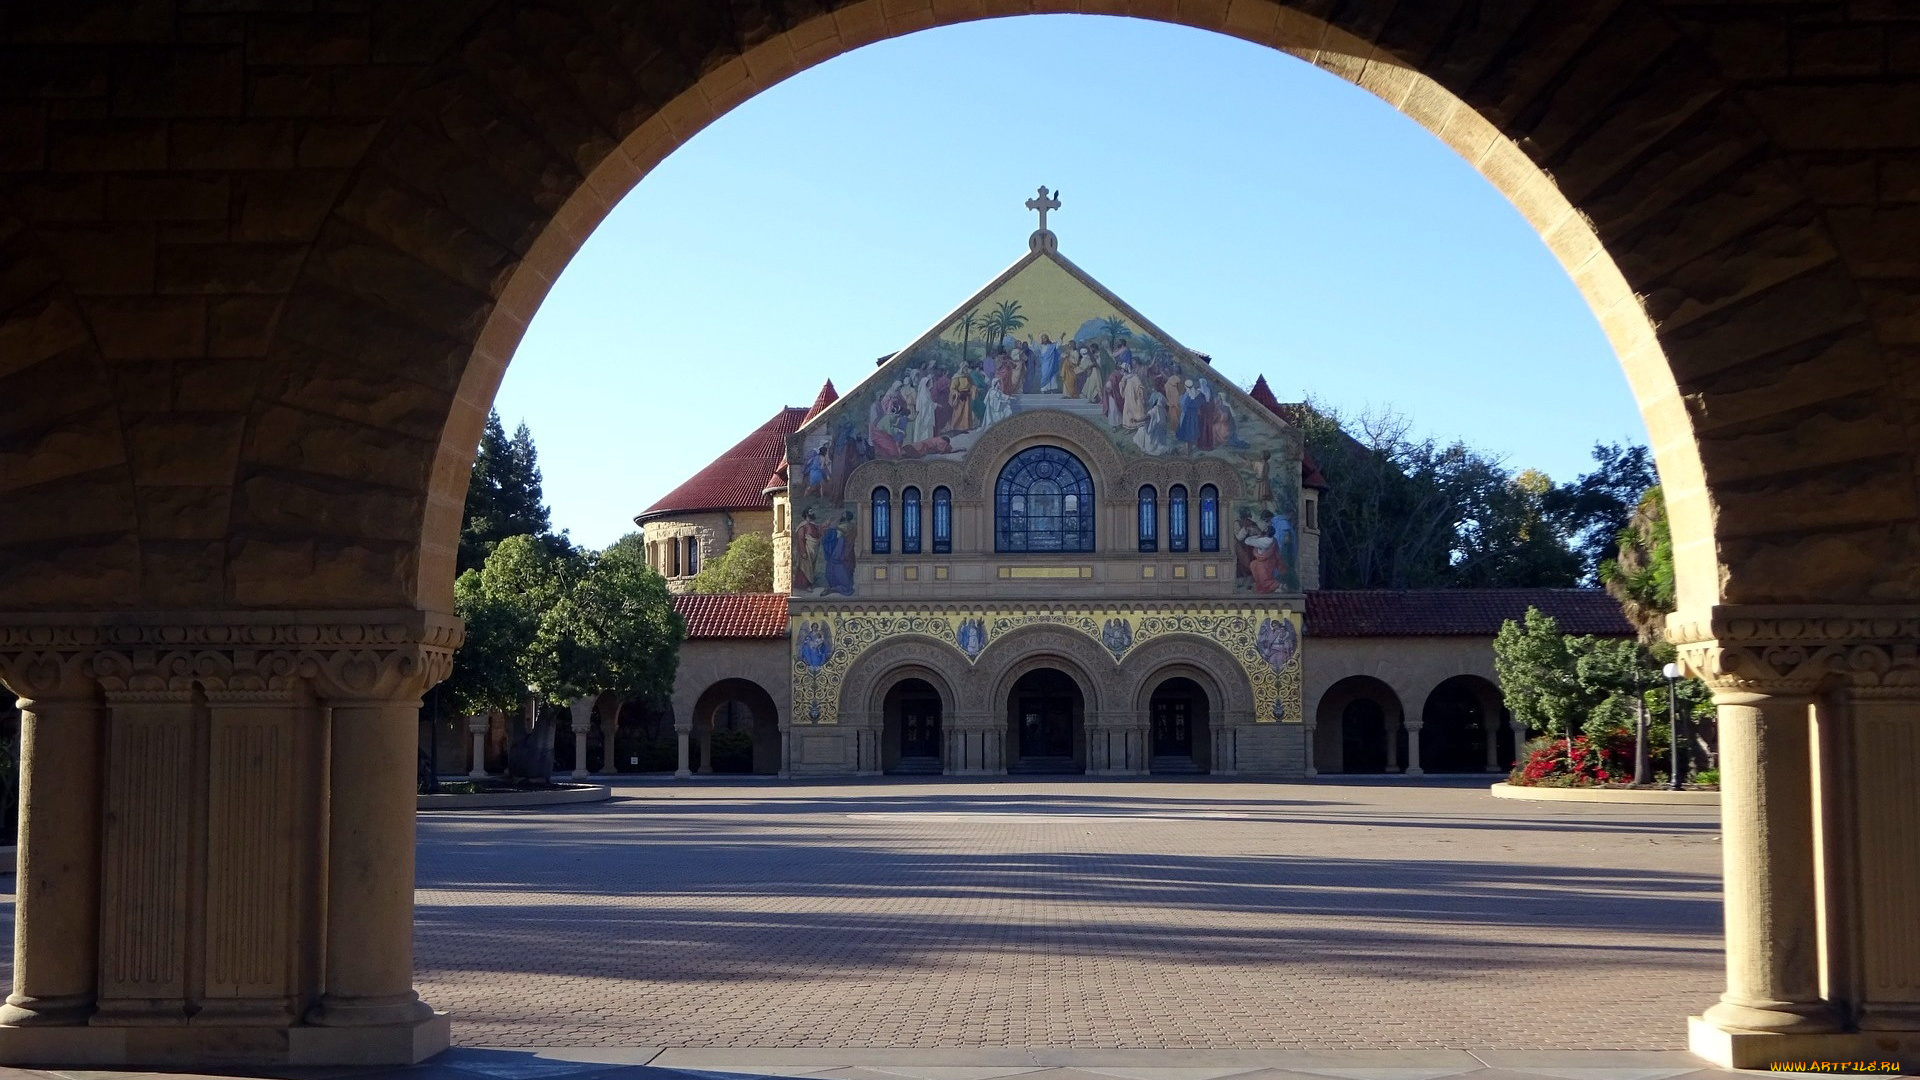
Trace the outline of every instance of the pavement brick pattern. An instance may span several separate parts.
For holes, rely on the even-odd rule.
[[[1491,799],[1482,784],[1063,781],[927,783],[622,782],[610,803],[552,810],[435,812],[421,815],[416,962],[422,995],[453,1014],[456,1045],[503,1047],[1005,1048],[1667,1050],[1684,1046],[1684,1017],[1712,1002],[1722,985],[1717,811],[1712,808],[1531,804]]]

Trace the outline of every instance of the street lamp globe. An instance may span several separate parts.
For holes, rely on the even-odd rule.
[[[1663,666],[1662,672],[1665,678],[1669,680],[1675,680],[1681,677],[1683,673],[1681,666],[1676,663],[1670,662]]]

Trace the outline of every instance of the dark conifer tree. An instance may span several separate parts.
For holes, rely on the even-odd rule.
[[[519,534],[545,538],[551,532],[550,517],[544,498],[536,451],[529,429],[523,422],[509,440],[497,413],[489,414],[472,469],[458,556],[458,571],[478,568],[500,540]]]

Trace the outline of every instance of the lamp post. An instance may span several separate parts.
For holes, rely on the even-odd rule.
[[[1668,679],[1671,756],[1670,790],[1681,790],[1683,777],[1681,749],[1680,720],[1677,707],[1677,682],[1683,671],[1677,663],[1669,662],[1663,668],[1663,675]]]

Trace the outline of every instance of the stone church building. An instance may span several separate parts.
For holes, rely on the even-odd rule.
[[[1029,206],[1043,212],[1026,254],[843,396],[827,382],[810,408],[786,408],[639,516],[652,565],[668,578],[689,628],[672,701],[682,773],[711,769],[715,729],[751,732],[755,772],[795,775],[1082,773],[1090,775],[1198,774],[1302,777],[1324,772],[1492,772],[1507,768],[1524,738],[1501,706],[1489,646],[1502,621],[1537,605],[1574,633],[1630,633],[1612,600],[1593,590],[1336,591],[1320,589],[1321,478],[1297,426],[1262,378],[1243,391],[1057,251],[1045,190]],[[776,554],[773,594],[686,594],[690,577],[745,532],[769,534]]]

